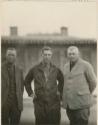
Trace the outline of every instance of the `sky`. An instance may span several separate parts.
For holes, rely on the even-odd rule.
[[[28,1],[30,2],[22,1],[17,1],[19,2],[13,1],[14,2],[10,1],[11,2],[4,1],[6,2],[2,2],[2,12],[1,14],[2,18],[1,22],[2,26],[2,35],[9,35],[9,27],[12,26],[17,26],[18,28],[19,35],[25,35],[31,33],[47,33],[60,32],[60,27],[64,26],[68,27],[68,32],[70,36],[82,37],[96,38],[96,26],[97,21],[96,16],[97,10],[96,3],[94,2],[78,2],[74,3],[70,2],[42,2]]]

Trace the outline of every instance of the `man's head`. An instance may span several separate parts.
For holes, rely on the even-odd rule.
[[[72,62],[76,62],[79,58],[79,51],[77,47],[75,46],[70,46],[67,51],[67,55],[69,60]]]
[[[15,48],[8,48],[6,52],[6,59],[8,63],[13,64],[14,64],[16,59],[16,54],[17,56]]]
[[[50,47],[46,46],[42,49],[42,57],[44,62],[46,63],[50,63],[51,62],[52,54],[52,49]]]

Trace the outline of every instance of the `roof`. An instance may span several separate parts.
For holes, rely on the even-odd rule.
[[[10,44],[16,44],[14,43],[19,44],[60,44],[58,45],[67,44],[96,44],[97,42],[97,40],[93,38],[81,38],[69,36],[65,36],[56,34],[50,35],[48,34],[44,35],[40,34],[42,35],[39,34],[39,35],[34,34],[36,35],[26,36],[2,36],[1,39],[3,45],[5,43]]]

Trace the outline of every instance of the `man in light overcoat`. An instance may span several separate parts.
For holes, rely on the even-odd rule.
[[[88,125],[88,121],[90,113],[90,108],[92,101],[91,103],[92,98],[92,94],[96,86],[96,78],[92,65],[88,62],[84,60],[79,57],[79,51],[77,47],[75,46],[70,46],[67,51],[67,55],[69,60],[68,63],[65,64],[64,69],[64,81],[63,98],[63,106],[66,110],[70,123],[70,125]]]

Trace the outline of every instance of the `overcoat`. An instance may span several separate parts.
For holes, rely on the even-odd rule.
[[[86,61],[82,60],[84,59],[79,59],[76,63],[74,67],[73,67],[71,71],[70,70],[70,63],[69,61],[66,65],[65,63],[64,70],[64,81],[65,79],[64,83],[63,96],[63,106],[65,109],[68,105],[70,109],[80,109],[85,107],[89,107],[91,104],[92,93],[96,86],[96,77],[92,67],[91,64]]]
[[[5,62],[2,64],[1,71],[1,105],[4,106],[6,105],[8,96],[10,82],[8,72],[7,62]],[[23,110],[23,93],[24,87],[23,72],[21,68],[19,68],[16,64],[15,66],[15,76],[16,90],[16,95],[18,103],[18,106],[19,110]]]

